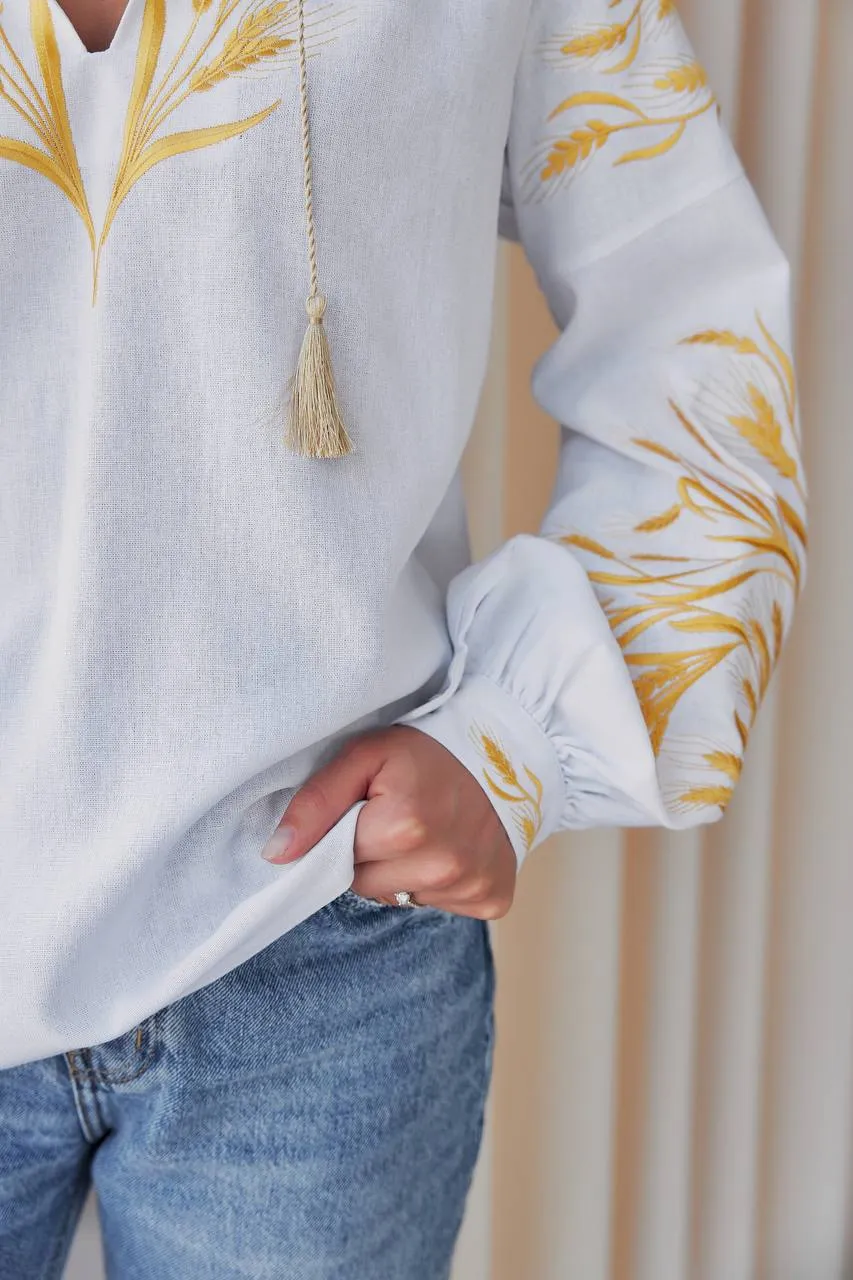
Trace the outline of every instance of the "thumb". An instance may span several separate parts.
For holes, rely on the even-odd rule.
[[[295,793],[277,827],[262,851],[262,855],[267,861],[277,864],[290,863],[305,855],[343,816],[352,805],[365,798],[370,784],[381,764],[378,751],[368,749],[366,743],[360,741],[357,748],[348,747],[310,777]]]

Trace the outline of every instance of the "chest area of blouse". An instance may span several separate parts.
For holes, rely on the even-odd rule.
[[[0,133],[28,141],[60,141],[67,132],[81,149],[93,138],[105,154],[113,137],[131,131],[138,146],[188,125],[228,126],[229,107],[236,103],[273,107],[294,91],[298,58],[298,0],[119,0],[99,23],[83,20],[80,0],[17,0],[0,8]],[[430,101],[433,121],[452,112],[454,101],[467,98],[487,109],[491,95],[505,94],[515,71],[531,0],[433,0],[427,6],[419,0],[306,0],[304,11],[309,74],[319,100],[334,101],[342,116],[349,108],[372,107],[374,122],[414,101]],[[98,42],[105,47],[91,52],[86,45]]]
[[[90,54],[59,0],[18,0],[0,9],[0,212],[15,172],[29,171],[31,198],[61,195],[74,211],[92,250],[96,286],[99,261],[116,219],[126,221],[128,205],[143,198],[162,216],[171,217],[176,198],[192,210],[200,176],[209,192],[212,174],[220,175],[222,193],[246,186],[260,173],[274,177],[289,198],[300,184],[297,0],[128,0],[108,49]],[[355,0],[305,0],[305,20],[312,141],[326,191],[345,172],[350,190],[362,180],[377,206],[404,206],[437,176],[452,184],[449,161],[463,174],[472,157],[498,154],[505,138],[514,78],[530,0]]]

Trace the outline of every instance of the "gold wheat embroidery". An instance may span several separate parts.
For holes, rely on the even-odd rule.
[[[624,16],[610,21],[586,25],[565,35],[552,38],[545,43],[543,50],[548,60],[559,64],[567,60],[595,65],[610,75],[620,74],[632,67],[637,60],[647,27],[664,25],[675,12],[674,0],[634,0],[628,12],[624,11],[626,0],[609,0],[608,10],[622,9]]]
[[[543,816],[542,806],[543,786],[537,775],[526,766],[522,767],[528,783],[523,782],[505,750],[493,732],[472,725],[470,732],[471,739],[488,765],[481,771],[488,788],[493,795],[513,806],[512,813],[513,822],[524,843],[525,852],[530,850],[542,826]]]
[[[542,47],[546,60],[558,66],[573,62],[594,66],[608,75],[616,75],[630,69],[638,59],[645,36],[650,31],[654,34],[667,26],[676,13],[675,0],[608,0],[607,11],[621,10],[623,16],[578,27],[565,34],[555,36],[546,41]]]
[[[9,137],[0,137],[0,158],[24,165],[51,181],[69,201],[83,222],[93,255],[96,248],[96,235],[74,144],[60,68],[60,60],[51,14],[46,0],[30,0],[30,25],[42,86],[41,91],[28,73],[20,57],[13,47],[0,19],[0,101],[5,101],[36,136],[40,146]]]
[[[125,118],[121,153],[101,231],[95,231],[81,175],[64,93],[61,62],[48,0],[30,0],[30,24],[43,90],[32,81],[0,21],[0,97],[36,135],[41,147],[7,137],[0,138],[0,156],[40,172],[62,191],[84,223],[91,248],[93,265],[93,304],[96,300],[101,257],[116,215],[137,182],[157,164],[181,154],[215,145],[256,127],[280,105],[280,99],[240,120],[185,130],[165,131],[165,127],[191,96],[208,93],[229,78],[256,70],[270,70],[295,57],[297,13],[292,0],[192,0],[192,20],[171,61],[157,78],[166,26],[166,0],[145,0],[133,82]],[[333,16],[321,9],[311,24],[309,39],[314,43],[329,31]]]
[[[619,59],[606,67],[607,74],[617,74],[631,66],[636,58],[642,39],[645,0],[637,0],[632,10],[623,20],[599,25],[586,29],[557,42],[557,52],[564,58],[597,62],[608,59],[616,54]]]
[[[689,691],[714,670],[728,663],[735,673],[742,703],[734,711],[734,729],[741,751],[712,746],[701,754],[697,768],[716,776],[713,781],[682,784],[676,802],[686,808],[709,805],[726,806],[740,773],[742,754],[780,654],[790,616],[803,579],[806,530],[802,517],[781,493],[764,497],[738,469],[738,450],[745,462],[757,456],[803,497],[804,485],[795,451],[797,416],[793,363],[758,316],[758,337],[710,329],[685,338],[684,345],[719,347],[743,359],[746,372],[736,371],[722,390],[715,388],[698,400],[692,417],[672,400],[669,407],[692,450],[677,451],[650,439],[634,439],[637,450],[672,463],[676,501],[634,525],[633,533],[644,539],[667,532],[687,515],[706,523],[709,555],[701,560],[654,551],[641,544],[625,555],[580,532],[564,535],[560,540],[581,554],[629,668],[656,755],[663,749],[674,710]],[[752,583],[750,613],[726,605],[746,583]],[[686,647],[660,648],[659,638],[668,634],[674,642],[689,635],[695,641]],[[713,525],[724,526],[728,532],[713,533]],[[655,636],[653,649],[646,648],[648,636]],[[779,403],[770,400],[775,386]]]
[[[522,174],[523,191],[528,199],[543,198],[580,174],[587,164],[603,153],[611,156],[613,167],[655,160],[676,148],[691,124],[718,107],[703,66],[691,56],[677,55],[639,65],[647,35],[668,24],[676,12],[672,0],[638,0],[622,19],[592,26],[547,41],[543,51],[547,60],[558,66],[588,65],[608,77],[632,70],[623,93],[591,88],[571,94],[554,108],[546,119],[550,123],[577,115],[582,116],[568,133],[543,139],[536,147]],[[618,8],[624,0],[610,0],[609,9]]]

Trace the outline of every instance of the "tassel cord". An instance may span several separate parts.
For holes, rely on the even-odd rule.
[[[323,320],[327,301],[320,292],[314,212],[313,183],[304,8],[304,0],[297,0],[299,59],[299,84],[306,228],[310,286],[306,306],[309,321],[292,384],[286,438],[287,445],[301,455],[313,458],[339,458],[352,452],[352,444],[339,408],[329,346]]]

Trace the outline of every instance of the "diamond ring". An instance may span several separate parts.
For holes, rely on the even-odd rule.
[[[397,906],[402,907],[418,907],[420,904],[415,901],[413,894],[408,891],[403,890],[395,892],[394,897]]]

